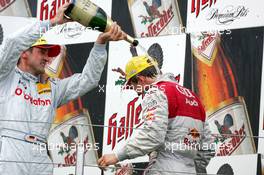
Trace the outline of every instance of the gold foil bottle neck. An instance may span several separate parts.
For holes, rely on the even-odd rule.
[[[107,18],[107,22],[105,32],[109,31],[111,27],[111,26],[113,23],[112,19],[108,17]]]

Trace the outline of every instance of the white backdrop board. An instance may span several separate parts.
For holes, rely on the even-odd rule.
[[[132,56],[129,48],[129,44],[123,41],[117,42],[111,42],[109,48],[109,55],[107,77],[107,85],[103,88],[102,92],[106,92],[105,114],[104,125],[107,126],[128,127],[139,128],[142,126],[143,120],[140,114],[141,110],[141,105],[142,96],[138,97],[135,91],[129,90],[122,90],[121,86],[117,84],[121,81],[119,78],[120,75],[117,72],[113,72],[112,69],[120,67],[124,70],[127,62]],[[164,57],[163,60],[163,65],[161,69],[163,73],[171,72],[175,75],[181,74],[180,85],[183,81],[185,58],[185,51],[186,35],[172,35],[170,36],[163,36],[152,38],[147,38],[139,39],[139,43],[148,49],[153,43],[158,43],[162,49]],[[125,129],[112,127],[106,128],[105,126],[104,130],[103,147],[103,153],[106,154],[121,148],[128,140],[130,138],[136,135],[137,129]],[[130,161],[134,162],[143,162],[149,160],[146,158],[140,158]],[[143,54],[142,50],[137,50],[139,55]]]
[[[203,0],[188,0],[187,23],[187,33],[202,31],[218,31],[227,29],[248,28],[253,27],[264,26],[264,12],[263,14],[264,1],[262,0]]]
[[[91,42],[95,42],[100,32],[91,29],[87,27],[85,27],[76,22],[72,22],[70,23],[64,24],[53,28],[44,35],[45,37],[49,42],[49,43],[56,44],[62,44],[64,45],[69,44],[84,43]],[[60,6],[66,2],[70,1],[68,0],[38,0],[37,13],[37,18],[41,20],[47,20],[51,18],[56,14],[57,10]],[[93,0],[91,1],[100,7],[110,16],[111,16],[112,3],[112,0]]]
[[[249,155],[245,155],[225,156],[221,156],[212,158],[209,164],[206,169],[208,174],[223,174],[224,171],[227,175],[228,173],[226,172],[231,172],[228,174],[232,175],[231,171],[235,175],[256,175],[257,173],[257,169],[258,155],[256,154],[247,154]]]

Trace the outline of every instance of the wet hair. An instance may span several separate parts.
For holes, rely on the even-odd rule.
[[[153,78],[157,76],[157,71],[155,67],[156,66],[151,66],[147,68],[142,71],[141,72],[137,74],[132,77],[131,78],[129,81],[136,84],[138,83],[138,76],[142,76],[146,77]]]
[[[33,48],[34,47],[31,47],[26,50],[27,51],[32,52]]]

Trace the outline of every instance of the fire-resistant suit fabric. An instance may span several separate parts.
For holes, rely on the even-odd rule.
[[[174,76],[171,74],[165,74],[160,76],[156,82],[150,86],[150,88],[144,96],[142,104],[142,116],[144,120],[143,128],[139,130],[137,135],[129,140],[127,144],[122,149],[115,151],[119,161],[134,158],[148,154],[151,158],[148,166],[145,171],[145,175],[169,175],[177,173],[196,173],[195,167],[196,163],[194,163],[197,156],[203,153],[203,147],[210,146],[213,148],[206,147],[206,149],[214,150],[215,149],[207,121],[204,109],[200,101],[193,92],[175,82]],[[207,166],[208,162],[213,155],[214,154],[204,154],[202,159],[200,155],[200,166]],[[206,167],[200,167],[203,169]]]
[[[6,38],[0,49],[0,137],[0,175],[21,175],[52,174],[53,167],[45,149],[40,148],[41,146],[26,142],[23,137],[29,135],[34,135],[45,143],[52,122],[55,115],[56,108],[65,103],[78,97],[83,95],[97,86],[99,81],[107,59],[107,53],[104,44],[97,44],[95,43],[82,73],[77,73],[65,79],[50,79],[45,83],[39,82],[39,78],[21,70],[16,66],[20,56],[21,52],[29,48],[40,37],[40,33],[42,33],[49,28],[50,22],[35,22]]]

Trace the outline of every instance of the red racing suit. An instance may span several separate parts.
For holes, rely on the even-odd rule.
[[[145,120],[142,130],[139,130],[137,135],[129,140],[127,144],[120,150],[115,153],[120,161],[130,159],[148,154],[155,152],[157,153],[156,157],[150,161],[149,165],[144,174],[163,174],[176,174],[176,172],[187,173],[195,173],[195,163],[199,172],[203,172],[213,154],[211,150],[215,150],[215,146],[212,142],[213,140],[211,136],[207,122],[205,122],[206,116],[204,109],[200,101],[192,91],[176,83],[172,74],[165,74],[160,77],[150,88],[144,96],[142,104],[143,119]]]

